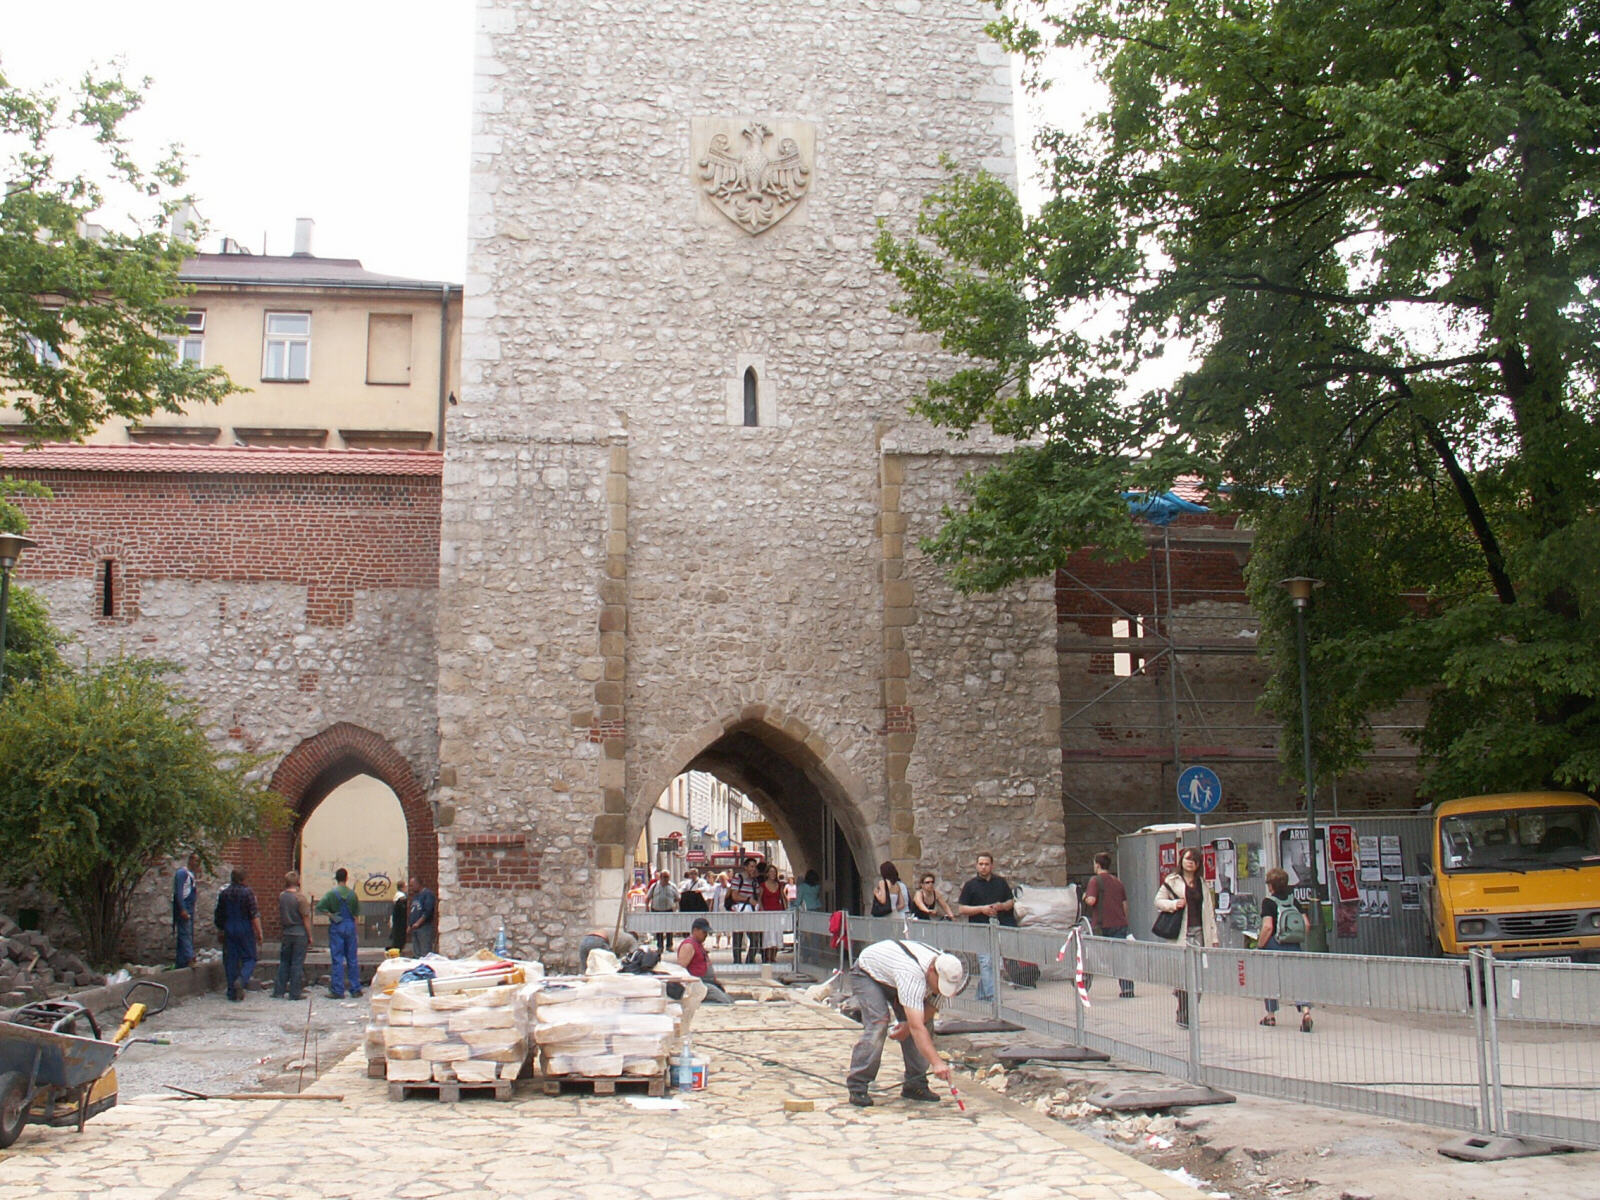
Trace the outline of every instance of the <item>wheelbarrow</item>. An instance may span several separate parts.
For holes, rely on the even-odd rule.
[[[138,981],[124,992],[125,1011],[121,1024],[110,1038],[103,1038],[92,1012],[74,1001],[41,1001],[22,1006],[0,1024],[0,1148],[12,1146],[26,1124],[73,1126],[81,1133],[86,1120],[116,1105],[117,1083],[113,1063],[130,1043],[157,1039],[130,1039],[131,1032],[147,1017],[165,1010],[170,995],[167,987],[152,981]],[[148,1002],[135,999],[148,994]]]

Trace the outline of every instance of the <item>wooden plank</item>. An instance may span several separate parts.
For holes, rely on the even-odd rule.
[[[386,1078],[387,1070],[386,1059],[368,1059],[367,1064],[367,1077],[378,1079]]]

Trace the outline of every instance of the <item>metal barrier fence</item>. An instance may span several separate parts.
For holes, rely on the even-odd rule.
[[[972,986],[951,1007],[958,1015],[994,1017],[1170,1075],[1225,1089],[1364,1112],[1477,1133],[1532,1137],[1600,1150],[1600,966],[1497,960],[1482,950],[1467,961],[1220,949],[1081,936],[1090,1002],[1083,1003],[1072,980],[1080,940],[1073,935],[992,925],[851,917],[848,925],[855,950],[887,937],[911,938],[961,955],[973,973],[986,956],[999,974],[993,998],[980,1001]],[[828,947],[827,914],[798,913],[798,969],[819,976],[841,966],[842,948]],[[1188,992],[1188,1025],[1177,1024],[1177,991]],[[1311,1034],[1302,1036],[1296,1002],[1310,1005]],[[1261,1026],[1267,1000],[1279,1002],[1276,1026]],[[1120,998],[1119,978],[1133,982],[1133,998]]]
[[[711,923],[717,943],[712,946],[716,974],[720,977],[737,977],[760,973],[763,964],[758,953],[756,962],[736,961],[731,964],[722,960],[717,951],[725,948],[744,953],[738,957],[747,957],[752,946],[761,950],[775,948],[777,963],[787,969],[791,966],[795,939],[794,910],[738,913],[718,912],[713,913],[629,911],[624,918],[624,927],[643,943],[652,942],[657,934],[669,935],[675,940],[688,936],[694,919],[703,917]],[[827,914],[810,914],[823,917],[822,943],[827,943]],[[721,946],[721,938],[728,939],[728,947]]]

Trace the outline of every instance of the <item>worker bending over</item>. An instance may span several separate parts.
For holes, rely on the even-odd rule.
[[[863,1108],[874,1104],[868,1090],[879,1072],[885,1039],[891,1037],[900,1042],[906,1072],[900,1096],[906,1099],[937,1102],[939,1098],[926,1084],[929,1072],[949,1083],[950,1067],[935,1050],[931,1028],[941,1000],[957,995],[966,984],[965,968],[959,958],[918,942],[894,939],[873,943],[860,953],[850,973],[851,987],[860,1007],[863,1031],[853,1050],[847,1082],[850,1103]],[[891,1013],[897,1024],[890,1030]]]

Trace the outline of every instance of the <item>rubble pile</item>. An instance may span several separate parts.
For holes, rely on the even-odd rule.
[[[667,1058],[677,1051],[682,1009],[666,997],[666,978],[660,975],[600,974],[547,979],[533,991],[532,1029],[544,1075],[602,1077],[659,1075],[665,1071]]]
[[[105,976],[92,970],[78,954],[55,948],[44,933],[32,930],[24,931],[10,918],[0,915],[0,1007],[14,1007],[77,988],[104,985]]]

